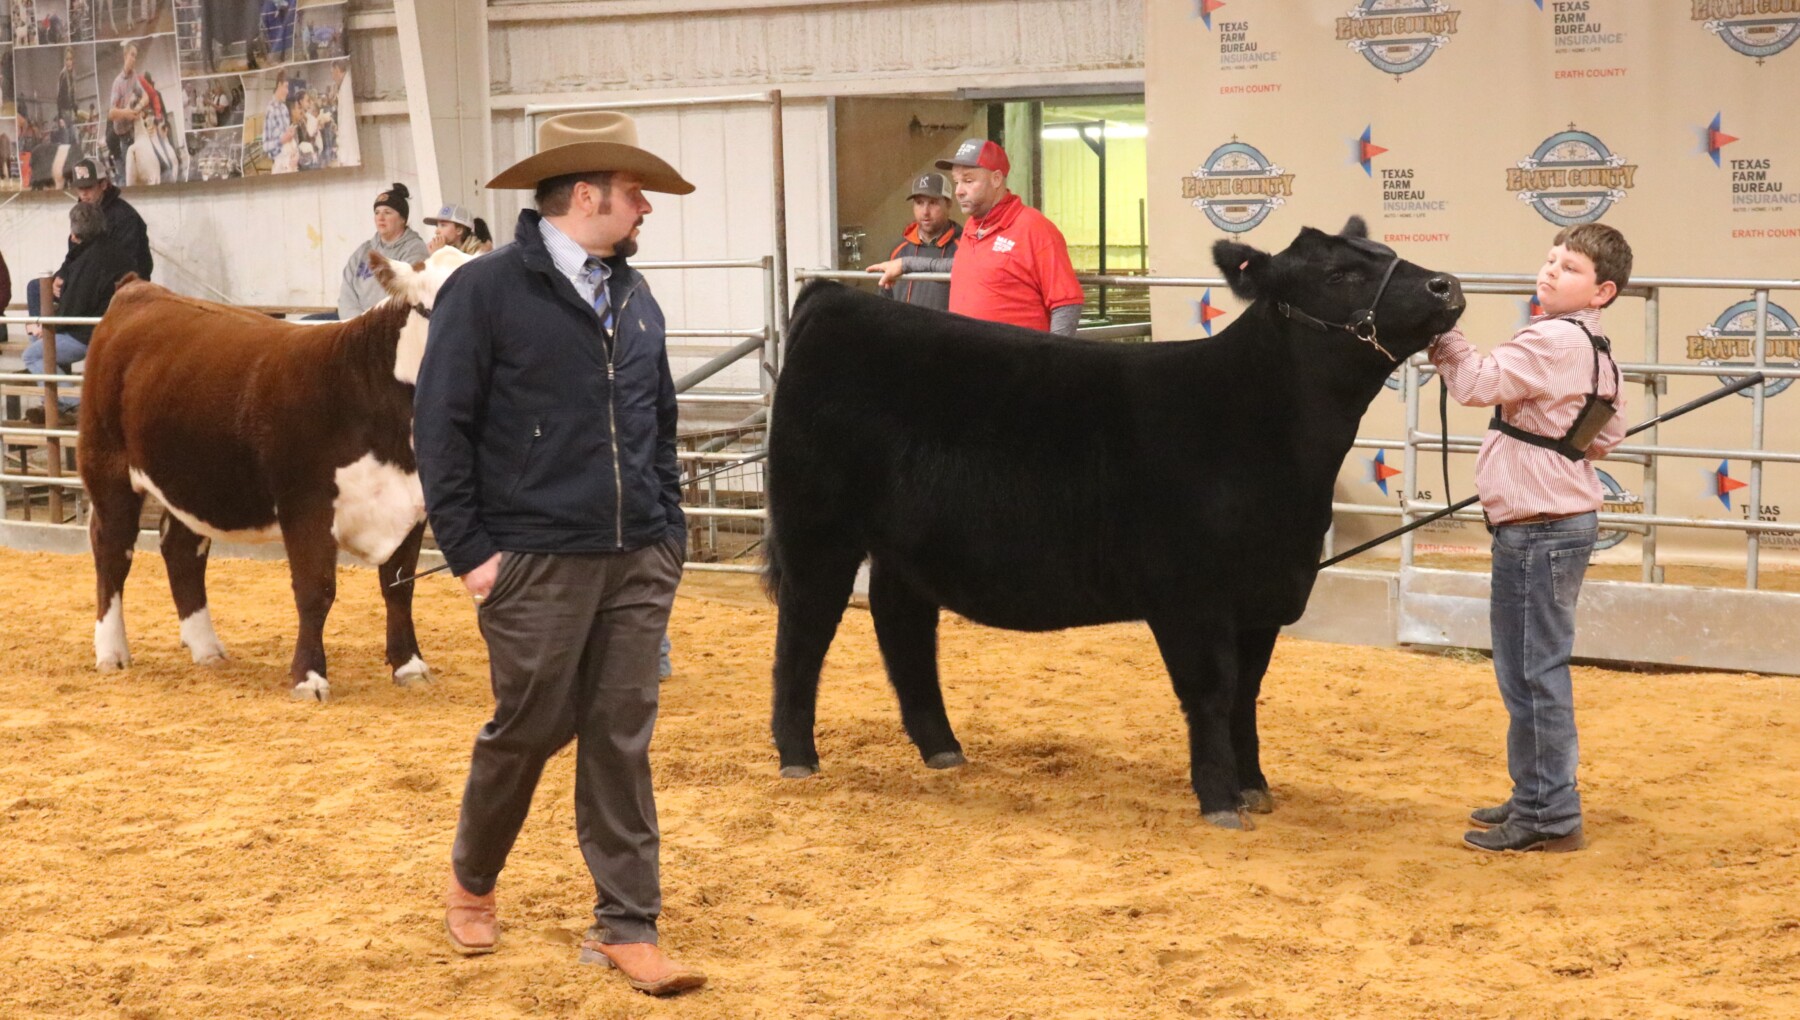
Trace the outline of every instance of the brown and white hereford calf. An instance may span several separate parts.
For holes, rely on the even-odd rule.
[[[387,660],[399,685],[427,679],[411,617],[412,586],[392,583],[415,572],[426,515],[412,444],[412,399],[432,302],[444,279],[470,257],[447,247],[415,267],[371,257],[373,268],[393,298],[353,320],[329,325],[291,325],[255,312],[181,296],[153,283],[126,278],[94,332],[86,363],[79,423],[80,470],[91,501],[90,534],[97,575],[96,665],[103,670],[129,666],[122,597],[146,492],[167,507],[160,541],[180,622],[180,638],[198,664],[225,657],[209,614],[204,575],[211,540],[284,542],[300,619],[290,678],[294,697],[326,700],[329,693],[322,633],[334,595],[338,549],[377,565],[387,609]]]

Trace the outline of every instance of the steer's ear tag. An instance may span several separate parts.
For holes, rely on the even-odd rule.
[[[1255,300],[1259,295],[1261,279],[1269,273],[1271,256],[1251,246],[1221,239],[1213,245],[1214,262],[1226,279],[1233,293],[1241,299],[1248,301]]]

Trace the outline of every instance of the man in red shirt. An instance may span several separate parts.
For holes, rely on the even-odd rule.
[[[938,169],[952,172],[957,203],[967,218],[951,270],[949,312],[1071,336],[1075,333],[1084,296],[1074,272],[1063,235],[1041,212],[1027,206],[1005,186],[1010,163],[1002,147],[991,141],[967,139],[950,159],[936,162]],[[890,286],[902,270],[930,270],[929,260],[906,258],[883,264],[883,286]]]

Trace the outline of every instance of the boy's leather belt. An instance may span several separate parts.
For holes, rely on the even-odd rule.
[[[1568,513],[1541,513],[1527,517],[1498,522],[1498,526],[1528,525],[1553,522],[1580,516],[1594,512],[1585,510]]]

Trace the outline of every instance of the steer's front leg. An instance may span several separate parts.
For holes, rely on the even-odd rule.
[[[1237,647],[1235,627],[1221,622],[1199,623],[1189,613],[1176,612],[1152,617],[1149,622],[1164,658],[1174,688],[1188,722],[1191,782],[1205,820],[1218,827],[1232,829],[1255,828],[1240,799],[1237,764],[1231,738],[1231,714],[1237,682]]]

